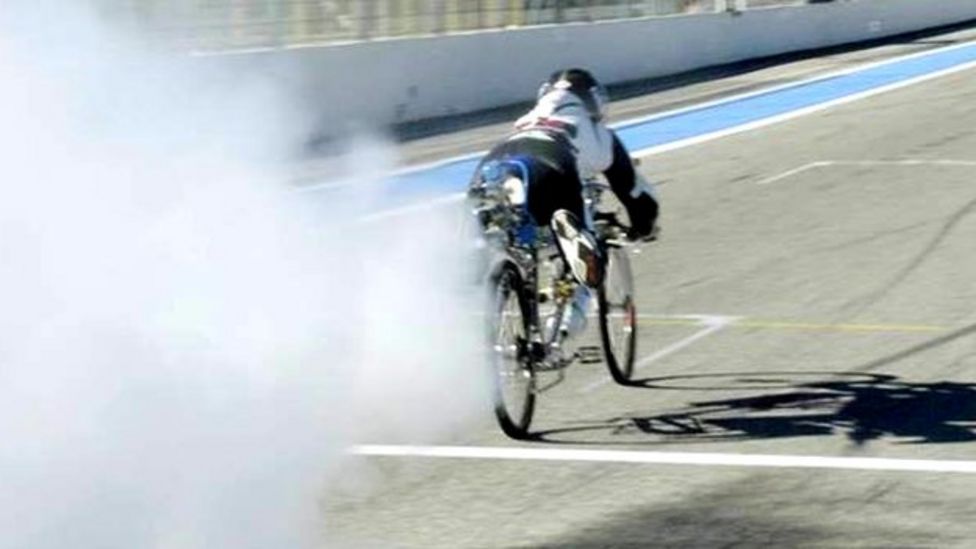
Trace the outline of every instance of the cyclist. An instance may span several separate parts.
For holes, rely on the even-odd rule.
[[[606,126],[608,95],[604,86],[589,72],[583,69],[573,68],[556,72],[541,86],[535,107],[515,123],[515,133],[491,150],[481,163],[475,175],[475,183],[481,178],[497,176],[487,172],[497,171],[499,165],[514,164],[523,168],[527,187],[527,209],[539,226],[547,226],[556,210],[568,210],[579,220],[585,219],[582,183],[602,174],[628,213],[631,227],[629,238],[647,240],[654,238],[659,208],[653,189],[637,172],[630,154],[617,135]],[[579,285],[576,289],[571,313],[561,323],[560,329],[565,335],[574,336],[584,330],[590,294],[585,286]]]

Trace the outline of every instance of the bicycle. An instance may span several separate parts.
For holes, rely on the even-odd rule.
[[[588,357],[580,351],[567,355],[564,348],[565,337],[559,328],[578,284],[585,284],[595,289],[604,360],[613,379],[624,386],[632,383],[637,341],[637,313],[629,255],[631,246],[624,237],[628,229],[613,212],[603,209],[603,197],[610,189],[607,184],[594,180],[583,183],[585,220],[576,220],[564,209],[556,213],[549,227],[536,226],[525,207],[527,191],[523,178],[509,177],[503,180],[480,182],[470,188],[468,194],[488,257],[487,276],[489,290],[487,336],[494,383],[493,407],[498,423],[505,434],[516,439],[528,439],[537,397],[562,382],[569,366]],[[543,384],[541,376],[555,374],[555,379]],[[602,259],[597,262],[581,260],[589,255]],[[592,231],[578,231],[580,222]]]

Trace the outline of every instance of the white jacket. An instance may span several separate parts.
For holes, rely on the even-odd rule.
[[[585,180],[593,178],[609,169],[614,160],[614,137],[610,130],[603,124],[592,119],[581,100],[574,94],[565,90],[555,89],[542,97],[531,111],[517,121],[515,125],[517,132],[512,138],[534,138],[552,140],[552,134],[556,133],[568,139],[574,149],[580,175]]]

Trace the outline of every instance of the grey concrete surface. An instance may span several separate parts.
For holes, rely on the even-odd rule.
[[[594,448],[721,453],[965,460],[976,457],[976,71],[967,71],[759,130],[652,157],[641,167],[652,180],[662,181],[664,238],[635,259],[641,312],[665,317],[641,320],[640,355],[645,357],[702,329],[673,315],[730,315],[742,320],[640,370],[643,387],[627,388],[600,382],[609,378],[602,365],[576,366],[567,382],[542,397],[535,427],[542,440],[521,444],[503,438],[489,416],[446,444],[540,448]],[[970,547],[976,545],[975,475],[691,466],[361,457],[353,467],[371,481],[333,490],[324,509],[332,545],[343,547]],[[738,78],[786,78],[923,46],[907,45],[819,60]],[[742,84],[744,80],[706,84],[688,94]],[[634,101],[634,109],[651,109],[666,96]]]

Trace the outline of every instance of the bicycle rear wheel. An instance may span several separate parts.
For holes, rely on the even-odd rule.
[[[613,379],[619,384],[628,385],[633,384],[637,339],[637,311],[634,299],[633,282],[629,258],[625,249],[611,247],[608,251],[606,275],[598,291],[599,319],[602,343],[608,369]]]
[[[489,341],[494,382],[494,410],[501,429],[509,436],[516,439],[529,438],[529,430],[534,412],[536,384],[534,364],[531,356],[529,337],[529,304],[525,295],[521,277],[513,266],[505,266],[493,280],[493,290],[492,319],[490,323]]]

